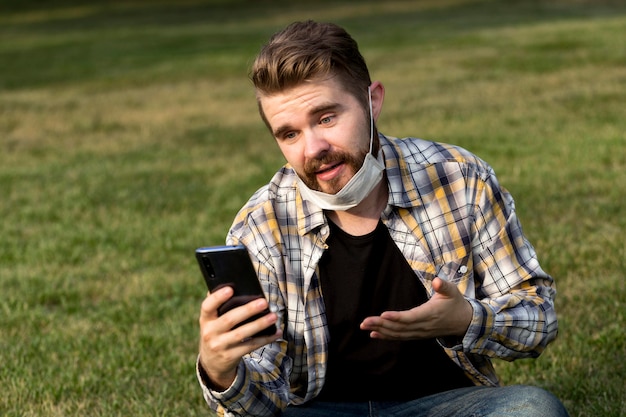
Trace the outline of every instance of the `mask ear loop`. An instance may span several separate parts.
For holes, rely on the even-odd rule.
[[[373,111],[371,93],[371,88],[372,87],[368,86],[368,95],[369,103],[370,123],[370,144],[369,151],[370,155],[372,153],[373,143],[373,130],[374,126],[373,115]]]

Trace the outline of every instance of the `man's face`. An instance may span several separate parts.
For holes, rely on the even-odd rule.
[[[260,103],[271,130],[286,160],[296,171],[302,180],[309,188],[331,194],[337,193],[352,177],[362,165],[369,148],[370,132],[368,115],[357,99],[342,89],[335,78],[308,82],[276,94],[260,97]]]

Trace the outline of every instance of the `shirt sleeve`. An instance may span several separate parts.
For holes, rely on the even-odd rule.
[[[212,390],[209,382],[198,361],[197,368],[198,380],[202,388],[204,398],[210,408],[216,411],[218,415],[229,416],[271,416],[280,415],[290,402],[290,383],[288,379],[292,368],[292,361],[287,355],[287,340],[280,339],[243,356],[239,364],[236,377],[230,387],[223,391]],[[230,245],[242,243],[256,254],[255,244],[263,244],[267,234],[271,234],[275,229],[257,205],[254,198],[237,214],[225,242]],[[256,259],[252,259],[257,267],[257,273],[271,306],[277,307],[274,312],[278,315],[278,325],[285,331],[285,311],[276,292],[268,292],[268,281],[276,281],[276,276],[270,267]],[[259,216],[255,224],[251,224],[250,215],[253,211]],[[260,243],[255,242],[255,238],[259,239]]]
[[[553,279],[540,268],[534,248],[523,234],[520,222],[516,214],[513,198],[506,190],[500,187],[492,171],[476,189],[473,238],[474,277],[476,285],[476,298],[469,298],[474,314],[469,327],[462,341],[462,349],[466,352],[509,360],[538,356],[556,336],[558,326],[554,305],[555,289]]]
[[[280,346],[283,342],[279,341],[261,348],[243,357],[237,369],[237,375],[230,387],[223,391],[216,391],[210,387],[210,382],[198,360],[196,366],[196,373],[203,392],[203,396],[208,405],[221,416],[242,416],[246,415],[263,416],[276,416],[287,407],[289,399],[289,392],[288,385],[281,376],[285,374],[280,371],[285,362],[280,359],[286,357],[281,353],[281,349],[276,350],[276,346]],[[274,364],[275,360],[278,364]]]

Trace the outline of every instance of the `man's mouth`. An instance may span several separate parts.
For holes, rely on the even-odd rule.
[[[330,165],[328,165],[315,171],[315,175],[319,175],[332,170],[336,168],[337,166],[341,164],[341,162],[337,162]]]
[[[322,181],[326,181],[330,180],[335,177],[343,165],[340,161],[324,167],[315,171],[315,175],[318,179]]]

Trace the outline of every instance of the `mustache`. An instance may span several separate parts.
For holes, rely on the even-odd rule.
[[[322,166],[331,167],[340,164],[345,164],[351,167],[355,173],[360,169],[363,164],[367,151],[362,151],[355,154],[346,152],[338,152],[326,152],[312,159],[305,161],[303,169],[304,172],[299,175],[303,182],[311,189],[319,191],[320,189],[320,184],[318,183],[316,174]]]
[[[348,161],[352,160],[352,156],[348,154],[341,152],[333,152],[331,153],[325,153],[313,159],[306,161],[304,167],[304,171],[307,176],[311,175],[315,175],[316,172],[319,171],[322,166],[330,166],[339,164]]]

